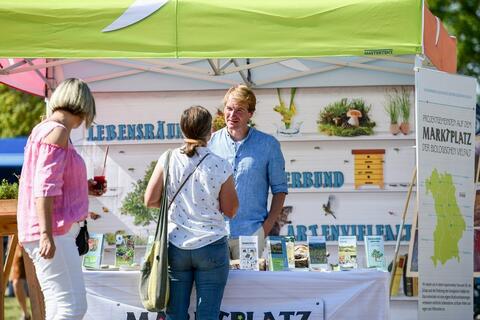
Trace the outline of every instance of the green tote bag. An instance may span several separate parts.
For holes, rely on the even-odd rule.
[[[155,239],[147,258],[143,264],[141,270],[140,289],[139,287],[141,301],[144,307],[149,311],[156,312],[165,311],[169,300],[169,287],[168,264],[168,237],[167,233],[168,217],[168,204],[167,189],[169,178],[169,166],[171,151],[169,149],[164,166],[164,185],[161,198],[160,209],[155,235]]]

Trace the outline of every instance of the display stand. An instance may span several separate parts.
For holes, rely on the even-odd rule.
[[[17,225],[16,214],[16,201],[8,202],[1,201],[0,204],[2,210],[0,210],[0,236],[10,236],[5,264],[3,260],[3,245],[0,245],[0,262],[3,268],[0,272],[0,290],[5,291],[6,286],[11,269],[16,247],[18,244]],[[22,249],[29,293],[31,309],[33,320],[41,320],[45,319],[45,310],[43,296],[38,282],[33,264],[30,258]],[[4,319],[4,294],[0,294],[0,319]]]
[[[413,190],[413,186],[415,182],[417,173],[417,169],[415,168],[413,173],[411,182],[409,186],[407,197],[404,208],[400,226],[398,233],[396,244],[395,248],[394,255],[392,262],[392,266],[390,280],[390,287],[389,292],[391,298],[392,295],[392,289],[394,277],[396,270],[396,263],[398,255],[399,248],[405,222],[406,216],[408,209],[412,191]]]

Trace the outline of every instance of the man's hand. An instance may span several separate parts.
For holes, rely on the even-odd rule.
[[[103,185],[103,189],[99,189],[96,187],[97,183],[98,182],[92,179],[89,179],[88,182],[88,191],[89,195],[94,196],[101,196],[107,192],[107,183],[106,181]]]
[[[39,253],[42,258],[47,259],[52,259],[54,256],[56,249],[55,244],[53,240],[52,234],[42,233],[40,237],[39,244]]]
[[[274,220],[273,222],[271,218],[270,220],[268,216],[267,218],[263,224],[263,228],[265,237],[267,237],[272,229],[274,224]]]
[[[271,202],[270,211],[268,215],[263,224],[263,228],[266,236],[269,234],[280,215],[282,211],[284,202],[285,201],[286,193],[276,193],[275,195],[274,193]]]

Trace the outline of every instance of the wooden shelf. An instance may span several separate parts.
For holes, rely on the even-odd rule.
[[[329,136],[314,132],[302,133],[292,136],[277,135],[276,133],[269,133],[279,140],[281,142],[304,142],[327,141],[377,141],[381,140],[390,141],[415,141],[415,132],[408,135],[397,135],[395,136],[387,132],[379,132],[373,135],[365,136],[347,137]],[[170,139],[160,140],[155,139],[151,140],[125,140],[99,141],[88,141],[82,140],[73,141],[74,146],[105,145],[122,145],[143,144],[147,145],[152,144],[156,144],[179,145],[183,143],[183,139]]]
[[[120,141],[116,140],[108,141],[83,141],[85,140],[77,141],[73,141],[73,146],[104,146],[108,145],[112,146],[135,145],[158,145],[156,144],[174,145],[179,146],[183,144],[183,139],[172,139],[168,140],[124,140]]]
[[[365,136],[347,137],[329,136],[318,133],[301,133],[298,135],[290,136],[286,136],[274,134],[274,135],[279,141],[284,142],[312,141],[367,141],[390,140],[400,140],[398,141],[405,140],[415,141],[415,132],[408,135],[397,135],[395,136],[389,133],[385,132],[380,132],[373,135]]]
[[[348,186],[340,188],[310,188],[300,189],[302,188],[289,189],[289,193],[293,194],[296,193],[403,193],[408,192],[408,186],[404,186],[392,187],[386,184],[385,189],[375,188],[362,188],[356,189],[352,186]],[[412,192],[416,192],[416,188],[414,185]]]

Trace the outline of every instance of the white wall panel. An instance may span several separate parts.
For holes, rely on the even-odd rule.
[[[414,148],[415,142],[413,133],[407,136],[394,136],[388,133],[389,123],[384,108],[386,92],[393,87],[352,87],[298,88],[295,102],[298,112],[293,121],[303,121],[301,135],[294,137],[279,137],[286,161],[286,171],[291,172],[339,171],[344,175],[344,184],[339,188],[290,188],[285,205],[294,206],[290,218],[293,225],[318,225],[319,235],[322,225],[373,225],[375,235],[376,225],[390,225],[395,233],[395,225],[399,224],[406,196],[406,186],[409,182],[415,165]],[[179,146],[180,140],[134,140],[90,142],[85,141],[86,133],[78,129],[73,135],[73,140],[87,160],[87,166],[91,176],[94,160],[110,145],[107,167],[107,175],[109,190],[106,196],[92,201],[91,210],[98,211],[105,207],[110,211],[92,225],[92,231],[111,232],[127,227],[142,235],[147,232],[145,228],[133,226],[130,217],[120,214],[121,201],[132,188],[134,182],[143,177],[146,168],[150,162],[157,159],[165,150]],[[160,120],[174,123],[179,122],[180,114],[186,107],[197,104],[205,106],[213,113],[221,105],[225,90],[193,91],[96,93],[97,113],[96,123],[104,125],[113,124],[155,123]],[[345,98],[363,98],[372,105],[371,118],[376,122],[375,135],[351,138],[328,137],[317,132],[317,121],[319,113],[327,104]],[[381,190],[374,186],[361,187],[358,191],[354,189],[354,159],[351,149],[385,149],[384,173],[385,189]],[[254,120],[257,128],[274,135],[281,118],[272,108],[279,102],[274,89],[256,89],[258,102]],[[328,200],[329,194],[334,196],[334,209],[337,219],[324,214],[322,207]],[[282,89],[282,96],[288,105],[290,90]],[[407,223],[411,223],[413,207],[408,212]],[[334,252],[336,243],[331,242],[328,249]],[[414,116],[412,107],[411,117],[412,129]],[[281,233],[288,231],[285,226]]]

